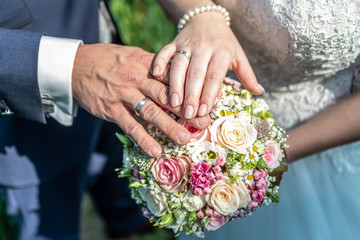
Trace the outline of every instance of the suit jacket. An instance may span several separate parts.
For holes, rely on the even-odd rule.
[[[91,116],[86,111],[79,111],[78,116],[71,127],[63,127],[51,118],[47,119],[47,124],[43,124],[45,120],[41,102],[37,80],[37,61],[39,42],[42,35],[82,39],[86,43],[98,43],[98,0],[0,0],[0,108],[10,108],[16,115],[0,116],[0,169],[2,165],[1,159],[7,156],[6,147],[15,147],[19,156],[26,156],[34,165],[41,182],[78,165],[80,161],[88,158],[96,143],[97,136],[101,127],[101,121]],[[30,121],[24,118],[35,120]]]

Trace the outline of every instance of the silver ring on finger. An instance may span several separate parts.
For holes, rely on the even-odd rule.
[[[140,111],[143,105],[149,100],[151,100],[150,98],[146,97],[141,100],[139,102],[136,106],[135,109],[136,114],[139,116],[140,116]]]
[[[174,58],[177,54],[182,54],[188,58],[190,61],[191,59],[191,54],[183,50],[179,50],[175,52],[177,53],[174,54]]]

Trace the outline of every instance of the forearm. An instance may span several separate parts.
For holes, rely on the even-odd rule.
[[[163,8],[167,14],[170,20],[171,19],[175,25],[176,24],[177,24],[179,20],[183,15],[185,13],[190,10],[195,9],[193,8],[198,7],[210,4],[210,5],[215,3],[214,2],[209,0],[180,0],[182,1],[174,0],[158,0],[158,2]]]
[[[288,132],[289,136],[287,143],[290,147],[287,151],[288,161],[291,162],[311,154],[360,139],[360,109],[359,105],[360,101],[360,91],[344,99],[308,122]]]

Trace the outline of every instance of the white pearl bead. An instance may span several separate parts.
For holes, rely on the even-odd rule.
[[[186,22],[182,17],[179,22],[181,25],[185,25],[186,23]]]
[[[195,15],[194,12],[195,11],[189,11],[188,15],[191,17],[193,17]]]
[[[195,8],[194,10],[195,14],[199,14],[200,13],[200,9],[199,8]]]
[[[190,18],[188,14],[184,14],[183,19],[186,21],[188,21]]]
[[[200,12],[205,12],[206,11],[206,7],[205,6],[201,6],[200,8]]]

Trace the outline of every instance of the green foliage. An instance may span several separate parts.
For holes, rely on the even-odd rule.
[[[119,32],[124,44],[128,45],[137,46],[151,52],[157,52],[166,44],[172,41],[177,32],[175,26],[167,20],[166,16],[161,7],[157,4],[156,0],[110,0],[110,6],[111,12],[118,26]]]
[[[0,240],[13,240],[17,239],[18,231],[18,226],[14,219],[6,215],[6,204],[4,199],[0,196]]]

